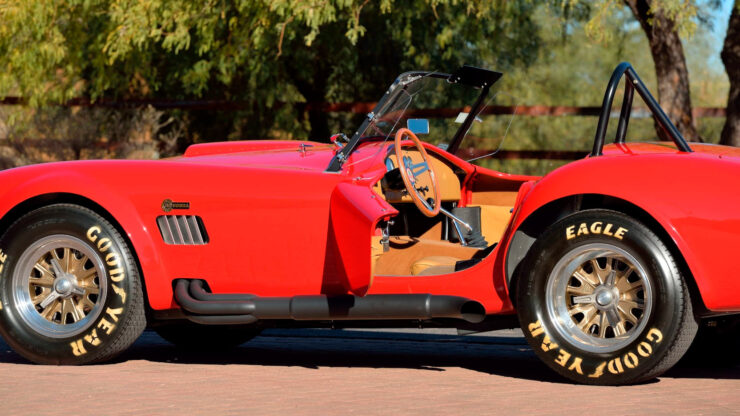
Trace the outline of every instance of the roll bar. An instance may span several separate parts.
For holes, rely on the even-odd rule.
[[[687,142],[659,105],[635,71],[629,62],[622,62],[615,69],[608,83],[601,110],[593,147],[590,157],[603,155],[603,148],[609,119],[616,90],[623,76],[628,77],[625,86],[625,93],[614,143],[624,143],[632,107],[635,89],[642,98],[658,124],[673,141],[679,150],[685,152],[693,152]]]

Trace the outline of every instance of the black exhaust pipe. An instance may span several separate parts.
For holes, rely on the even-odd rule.
[[[485,317],[485,310],[481,304],[476,301],[461,297],[423,294],[368,295],[363,297],[348,295],[331,296],[319,295],[309,295],[289,297],[262,297],[244,294],[213,294],[205,291],[202,281],[180,279],[176,281],[175,297],[184,310],[198,316],[189,316],[191,320],[202,323],[217,323],[221,317],[235,323],[252,323],[241,322],[239,316],[249,316],[255,319],[329,320],[418,320],[438,318],[457,318],[473,323],[481,322]],[[251,318],[243,318],[247,321]]]

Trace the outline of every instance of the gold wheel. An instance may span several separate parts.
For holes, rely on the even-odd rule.
[[[19,308],[21,318],[32,328],[39,333],[54,338],[67,337],[83,331],[88,323],[100,314],[106,291],[106,285],[103,261],[94,249],[75,237],[64,235],[53,235],[39,240],[26,249],[19,260],[19,266],[14,274],[14,296]]]
[[[620,349],[633,341],[641,332],[646,323],[651,308],[653,291],[645,270],[632,255],[617,247],[605,244],[588,244],[576,248],[568,253],[557,263],[548,279],[547,292],[547,310],[558,331],[586,351],[597,352],[608,352]]]

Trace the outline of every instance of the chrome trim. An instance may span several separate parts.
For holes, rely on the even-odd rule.
[[[156,218],[157,224],[165,244],[172,245],[203,245],[208,243],[207,234],[201,218],[191,215],[163,215]]]

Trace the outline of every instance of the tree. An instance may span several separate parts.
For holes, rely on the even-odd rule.
[[[241,137],[308,137],[325,140],[338,121],[306,105],[311,102],[376,99],[399,71],[415,67],[445,70],[462,63],[479,64],[497,54],[508,59],[497,59],[501,65],[532,56],[537,47],[537,30],[529,17],[535,6],[529,0],[476,2],[449,0],[413,0],[402,4],[389,0],[239,0],[228,2],[217,0],[12,0],[0,8],[0,67],[0,95],[21,95],[35,106],[64,101],[79,95],[99,99],[162,97],[180,99],[206,98],[247,103],[242,112],[191,112],[188,116],[193,141]]]
[[[720,144],[735,146],[740,146],[740,1],[736,0],[729,20],[728,29],[721,54],[721,57],[730,80],[730,88],[727,107],[726,121],[721,134]]]
[[[655,0],[624,0],[643,29],[648,39],[656,70],[658,89],[658,100],[667,114],[686,139],[690,141],[701,141],[693,119],[687,66],[679,31],[679,23],[677,19],[682,9],[674,10],[669,9]],[[679,4],[679,6],[686,7],[691,10],[690,4]],[[659,136],[664,137],[662,129],[657,129]],[[689,12],[689,17],[694,13]],[[680,18],[686,19],[684,15]]]

